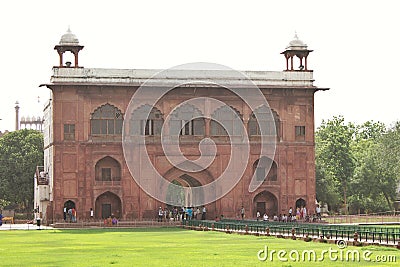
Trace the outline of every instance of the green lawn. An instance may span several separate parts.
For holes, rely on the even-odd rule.
[[[374,246],[362,247],[348,247],[342,251],[356,250],[361,254],[367,250],[371,251],[370,259],[375,260],[375,256],[395,255],[397,262],[392,264],[372,262],[366,262],[362,259],[358,262],[331,261],[326,253],[324,261],[316,263],[301,261],[301,255],[303,250],[315,250],[318,259],[322,250],[339,249],[335,244],[324,244],[317,242],[308,242],[270,237],[261,237],[222,233],[209,231],[205,232],[186,230],[175,228],[160,228],[156,229],[104,229],[23,231],[25,230],[7,231],[0,231],[0,266],[145,266],[269,266],[305,266],[309,265],[328,266],[389,266],[396,266],[400,260],[400,249]],[[267,245],[269,250],[284,250],[288,253],[283,256],[289,260],[285,262],[279,261],[275,252],[273,260],[260,261],[257,256],[257,252],[265,248]],[[300,262],[295,262],[289,259],[289,252],[296,249],[300,252]]]

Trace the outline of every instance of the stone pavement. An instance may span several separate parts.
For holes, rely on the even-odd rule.
[[[27,224],[29,223],[23,224],[4,224],[4,222],[2,226],[0,226],[0,231],[3,230],[35,230],[39,229],[39,227],[34,224]],[[52,227],[46,226],[40,226],[41,231],[42,230],[54,229]]]

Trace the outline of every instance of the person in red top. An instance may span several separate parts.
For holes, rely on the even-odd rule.
[[[76,214],[77,216],[75,208],[72,208],[72,222],[76,222],[77,221]]]

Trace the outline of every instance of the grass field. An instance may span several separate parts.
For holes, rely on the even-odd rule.
[[[328,253],[324,254],[324,260],[318,263],[303,261],[301,255],[303,250],[314,250],[319,259],[322,251],[332,249],[339,250],[335,244],[326,244],[315,242],[308,242],[270,237],[261,237],[233,234],[229,235],[224,233],[208,231],[206,232],[185,230],[177,228],[160,228],[156,229],[88,229],[82,230],[0,231],[0,266],[143,266],[294,266],[305,266],[309,265],[330,266],[396,266],[400,260],[400,250],[393,248],[373,246],[361,247],[354,247],[350,246],[342,250],[344,255],[350,250],[357,250],[361,257],[360,262],[346,262],[344,256],[341,262],[339,253],[332,255],[340,258],[335,261],[330,261]],[[283,250],[288,253],[282,256],[289,261],[281,262],[275,252],[272,262],[270,257],[265,261],[260,261],[257,256],[258,251],[263,250],[267,245],[269,250]],[[389,255],[396,256],[396,263],[379,263],[375,261],[377,256],[381,258]],[[300,255],[299,262],[292,261],[289,256],[291,250],[298,250]],[[363,261],[362,256],[367,250],[371,252],[369,256],[371,262]],[[296,258],[296,253],[291,255]],[[265,256],[262,252],[261,257]]]

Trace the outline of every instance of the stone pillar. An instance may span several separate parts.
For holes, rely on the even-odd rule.
[[[18,101],[14,104],[16,104],[15,109],[15,130],[19,130],[19,107],[20,109],[19,104],[19,102]]]

